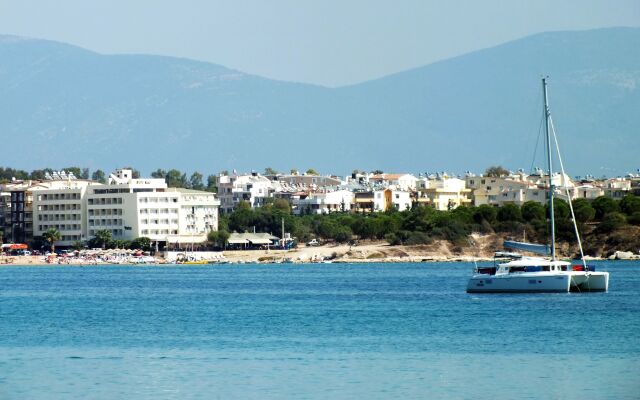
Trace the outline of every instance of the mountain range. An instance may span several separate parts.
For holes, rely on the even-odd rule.
[[[611,28],[594,30],[542,33],[356,85],[334,88],[272,80],[201,61],[152,55],[104,55],[59,42],[0,35],[0,135],[3,151],[1,165],[27,169],[76,165],[109,170],[119,166],[133,166],[146,174],[157,168],[213,173],[223,169],[246,171],[271,167],[283,171],[312,168],[324,173],[348,174],[354,169],[379,169],[389,172],[481,171],[493,164],[513,169],[543,166],[543,149],[540,140],[542,109],[541,76],[549,76],[549,102],[568,171],[572,175],[591,173],[596,176],[622,174],[640,167],[640,28]]]

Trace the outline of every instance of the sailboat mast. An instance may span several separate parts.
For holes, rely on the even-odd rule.
[[[551,256],[552,260],[556,260],[555,243],[555,229],[554,206],[554,193],[553,176],[552,161],[551,142],[549,126],[549,121],[550,113],[548,105],[547,86],[546,78],[542,78],[544,103],[545,123],[545,132],[547,148],[547,160],[549,175],[549,201],[550,219],[551,241]]]

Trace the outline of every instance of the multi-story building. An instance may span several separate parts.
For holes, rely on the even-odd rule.
[[[397,190],[408,191],[415,190],[417,185],[417,179],[414,175],[408,174],[391,174],[384,173],[380,174],[371,174],[368,178],[368,182],[372,184],[390,188]]]
[[[361,213],[376,212],[383,212],[393,208],[399,211],[403,211],[411,209],[412,203],[411,193],[406,191],[387,189],[375,190],[356,192],[354,194],[354,205],[352,209],[355,212]]]
[[[539,170],[534,174],[528,175],[521,170],[517,172],[504,177],[493,177],[477,176],[470,174],[465,175],[465,180],[467,187],[471,189],[473,204],[477,206],[485,204],[489,205],[500,206],[507,204],[514,204],[521,205],[528,201],[534,201],[542,204],[547,203],[549,187],[549,176]],[[568,188],[570,197],[574,191],[574,185],[571,179],[567,175],[555,174],[552,179],[557,197],[563,199],[567,199],[565,186]]]
[[[605,196],[610,197],[614,199],[621,199],[626,195],[631,193],[632,184],[631,180],[623,178],[613,178],[605,180],[603,187]]]
[[[231,213],[240,201],[245,201],[250,204],[252,208],[258,208],[265,204],[266,199],[271,197],[274,191],[271,180],[263,176],[253,172],[251,175],[223,175],[218,178],[218,196],[220,200],[220,208],[223,213]]]
[[[436,209],[441,211],[453,209],[461,205],[471,205],[471,200],[468,196],[472,190],[466,188],[465,180],[457,178],[450,178],[445,175],[434,178],[422,178],[417,181],[417,199],[418,203],[430,205]]]
[[[61,239],[56,245],[69,246],[79,241],[87,240],[87,221],[85,213],[85,194],[88,187],[99,183],[85,180],[70,180],[66,182],[57,182],[57,185],[39,186],[32,189],[33,197],[33,236],[42,236],[48,229],[53,228],[60,232]]]
[[[213,193],[177,188],[168,188],[164,179],[133,179],[131,170],[122,169],[111,175],[107,184],[91,186],[86,194],[88,237],[92,237],[100,230],[110,230],[114,239],[130,240],[139,237],[149,237],[157,247],[163,247],[170,243],[190,243],[205,242],[208,231],[217,230],[219,202]]]
[[[330,192],[309,193],[304,196],[301,196],[292,200],[292,205],[293,213],[297,215],[304,214],[327,214],[333,212],[347,212],[351,211],[354,200],[354,193],[347,190],[339,190]]]
[[[62,235],[69,237],[83,235],[72,225],[78,225],[77,219],[69,219],[78,210],[66,209],[73,202],[77,202],[77,199],[70,200],[61,206],[43,209],[42,195],[48,193],[57,193],[59,197],[68,191],[79,190],[95,182],[87,180],[81,180],[70,174],[61,171],[47,174],[47,180],[37,180],[13,181],[2,185],[0,189],[0,211],[2,215],[4,236],[3,240],[7,242],[21,243],[30,242],[49,228],[58,226]]]

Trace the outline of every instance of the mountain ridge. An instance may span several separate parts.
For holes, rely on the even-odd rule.
[[[12,153],[4,155],[6,165],[27,169],[78,164],[105,169],[131,164],[147,173],[158,167],[211,172],[223,169],[258,170],[267,166],[282,170],[314,168],[327,173],[346,173],[355,168],[396,171],[473,170],[480,172],[489,165],[502,164],[512,169],[523,167],[522,159],[530,156],[535,136],[520,134],[537,128],[540,112],[540,76],[551,75],[551,108],[560,129],[562,143],[570,143],[568,161],[570,172],[599,174],[609,168],[620,174],[638,167],[631,149],[640,147],[636,132],[640,122],[634,112],[640,105],[640,57],[633,43],[640,43],[640,28],[612,28],[595,30],[541,33],[362,83],[334,88],[262,78],[216,64],[175,57],[131,54],[105,55],[60,42],[31,39],[22,42],[0,34],[0,133],[10,147],[20,147],[23,142],[30,144],[28,154]],[[598,162],[585,162],[584,156]]]

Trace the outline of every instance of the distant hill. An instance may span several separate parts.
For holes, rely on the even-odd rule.
[[[541,116],[540,76],[550,75],[550,104],[570,174],[609,175],[639,168],[640,132],[640,28],[615,28],[586,31],[544,33],[361,84],[336,89],[270,80],[205,62],[146,55],[103,55],[61,43],[0,35],[0,135],[3,149],[2,164],[27,169],[76,165],[107,169],[130,164],[147,173],[158,167],[213,172],[223,169],[260,170],[267,166],[282,170],[314,168],[324,173],[348,173],[354,168],[404,172],[484,170],[488,165],[501,164],[511,169],[542,165],[542,148],[532,162]]]

